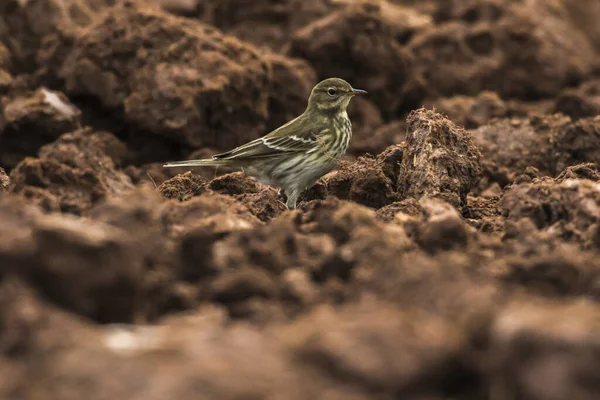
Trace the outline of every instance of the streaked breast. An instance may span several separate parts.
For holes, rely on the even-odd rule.
[[[346,112],[345,111],[334,118],[333,122],[335,130],[339,133],[335,137],[329,151],[334,159],[338,159],[342,157],[346,152],[350,142],[352,135],[352,127],[351,122]]]

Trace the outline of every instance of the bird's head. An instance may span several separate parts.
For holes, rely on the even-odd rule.
[[[349,83],[342,79],[338,78],[329,78],[320,82],[313,88],[308,101],[308,108],[322,112],[333,113],[344,112],[353,96],[359,94],[366,94],[367,92],[363,90],[353,88]]]

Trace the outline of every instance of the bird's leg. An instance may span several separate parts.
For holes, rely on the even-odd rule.
[[[286,205],[288,209],[296,209],[296,205],[299,195],[300,194],[295,191],[294,191],[289,195],[287,197]]]
[[[277,197],[276,200],[287,207],[287,205],[285,201],[283,201],[287,199],[287,197],[285,194],[285,193],[282,188],[280,188],[277,193]]]

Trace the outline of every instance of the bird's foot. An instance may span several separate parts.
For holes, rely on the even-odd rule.
[[[287,197],[284,192],[283,189],[280,188],[277,193],[276,196],[276,200],[287,208],[289,209],[287,205]]]
[[[290,210],[296,209],[297,207],[297,196],[288,196],[288,197],[285,204],[286,204],[286,207]]]
[[[288,197],[283,190],[284,189],[279,189],[277,193],[277,197],[281,199],[287,200]]]
[[[286,209],[289,209],[286,203],[283,201],[279,199],[276,199],[276,201],[283,205]]]

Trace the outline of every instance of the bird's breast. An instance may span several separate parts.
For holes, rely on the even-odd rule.
[[[349,145],[352,134],[352,128],[350,120],[348,117],[346,111],[335,117],[333,122],[335,134],[330,146],[329,152],[333,158],[338,159],[342,157],[345,153]]]

